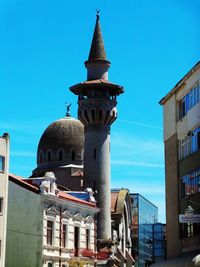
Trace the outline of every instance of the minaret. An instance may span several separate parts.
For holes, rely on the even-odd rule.
[[[78,116],[80,120],[84,125],[85,144],[84,147],[84,187],[91,187],[96,194],[97,205],[100,209],[97,220],[97,239],[102,242],[111,239],[111,220],[110,209],[111,205],[110,188],[110,127],[117,117],[117,111],[116,106],[117,104],[116,97],[124,91],[122,86],[114,84],[108,81],[108,70],[111,63],[107,60],[99,20],[99,12],[97,12],[96,21],[89,57],[85,64],[87,71],[87,81],[78,84],[69,88],[74,94],[78,95]]]

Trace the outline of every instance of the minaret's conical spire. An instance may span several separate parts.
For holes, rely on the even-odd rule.
[[[99,19],[100,15],[99,16],[99,11],[97,11],[96,18],[96,23],[93,36],[92,42],[89,55],[88,61],[93,60],[106,60],[106,54],[104,46],[104,44],[101,31],[100,23]]]
[[[85,65],[88,71],[87,79],[89,80],[100,79],[108,79],[108,69],[110,65],[110,63],[107,59],[102,35],[101,30],[99,18],[99,11],[98,9],[96,16],[96,21],[92,42],[88,59],[85,63]]]

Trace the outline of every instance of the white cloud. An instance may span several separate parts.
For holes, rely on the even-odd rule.
[[[35,152],[25,151],[11,151],[10,155],[12,156],[19,157],[28,157],[35,158],[36,157],[36,153]]]
[[[118,132],[114,133],[111,139],[112,146],[111,149],[111,157],[112,161],[111,161],[113,165],[134,166],[140,167],[157,168],[164,168],[164,148],[162,140],[145,137],[140,137],[122,132]]]
[[[140,122],[132,121],[123,120],[119,119],[119,121],[123,123],[132,124],[145,127],[157,129],[159,130],[163,130],[163,128],[158,126],[144,123]]]
[[[112,160],[111,163],[117,165],[135,166],[144,167],[160,168],[164,168],[164,164],[155,163],[147,162],[136,161],[126,160]]]

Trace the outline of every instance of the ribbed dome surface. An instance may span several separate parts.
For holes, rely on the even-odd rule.
[[[73,148],[77,150],[82,150],[84,145],[84,128],[82,124],[79,120],[69,117],[65,117],[63,118],[58,120],[50,124],[43,133],[38,146],[38,152],[43,151],[44,153],[49,149],[53,152],[55,152],[59,149],[63,149],[67,152],[69,150]]]

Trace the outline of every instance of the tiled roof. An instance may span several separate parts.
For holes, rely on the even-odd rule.
[[[27,189],[31,191],[39,194],[40,192],[39,188],[31,183],[28,182],[28,179],[27,179],[23,177],[12,174],[9,174],[9,180],[17,184],[22,187]],[[95,203],[91,203],[78,198],[66,193],[62,191],[59,191],[58,196],[59,198],[67,200],[78,203],[92,207],[96,207],[96,205]]]
[[[95,203],[91,203],[80,199],[73,196],[62,191],[59,191],[58,196],[63,199],[69,200],[77,203],[83,204],[89,206],[96,207],[96,204]]]
[[[116,212],[116,208],[118,196],[119,192],[111,192],[111,211],[112,213]]]
[[[96,23],[93,36],[92,42],[89,55],[88,61],[99,60],[106,60],[106,54],[104,46],[104,44],[101,31],[99,19],[99,15],[97,13]]]
[[[103,90],[109,90],[111,94],[120,94],[124,92],[124,91],[123,87],[117,84],[115,84],[107,80],[101,79],[97,79],[95,80],[91,80],[82,82],[78,84],[71,86],[70,89],[73,93],[78,95],[80,92],[80,90],[82,90],[84,94],[84,90],[94,89],[94,86]]]
[[[9,176],[9,180],[21,186],[22,187],[27,189],[36,193],[39,193],[39,191],[38,187],[37,187],[33,185],[28,183],[26,179],[25,181],[26,178],[12,174],[10,172]]]

